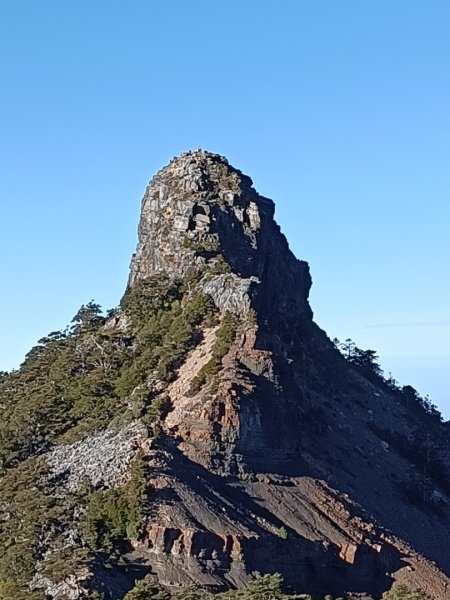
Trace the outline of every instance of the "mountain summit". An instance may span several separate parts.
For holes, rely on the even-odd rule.
[[[251,180],[218,155],[200,150],[178,156],[154,176],[143,197],[137,250],[132,259],[127,289],[118,309],[104,316],[94,302],[83,306],[65,332],[53,332],[31,350],[19,371],[1,375],[0,598],[108,598],[180,598],[191,585],[210,593],[247,586],[256,574],[280,573],[288,587],[304,594],[379,597],[397,581],[444,600],[449,585],[450,477],[449,428],[432,405],[411,387],[384,377],[373,350],[360,350],[350,341],[331,341],[315,323],[308,299],[311,282],[308,264],[294,256],[274,219],[274,202],[256,193]],[[139,594],[153,575],[154,595]]]
[[[234,288],[228,284],[228,292],[222,300],[217,295],[220,291],[219,279],[211,288],[210,293],[217,288],[215,302],[221,310],[245,311],[250,303],[258,310],[264,306],[269,314],[312,315],[307,300],[311,283],[308,266],[305,262],[297,260],[289,250],[287,243],[274,219],[274,202],[256,193],[250,178],[231,166],[224,157],[200,150],[176,157],[153,178],[144,195],[139,226],[139,244],[131,264],[130,285],[144,278],[163,273],[172,278],[184,277],[195,269],[202,269],[219,256],[229,265],[236,284],[235,294],[230,294]]]

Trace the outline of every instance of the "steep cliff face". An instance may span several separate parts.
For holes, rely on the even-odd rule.
[[[205,585],[242,582],[251,570],[280,571],[293,586],[315,592],[369,591],[380,593],[396,578],[405,578],[443,594],[446,578],[413,551],[401,537],[449,570],[445,540],[448,530],[448,503],[438,518],[410,505],[402,496],[401,481],[406,481],[412,466],[382,437],[409,436],[415,419],[386,386],[372,384],[346,362],[313,321],[307,298],[311,282],[308,265],[294,257],[274,220],[274,203],[256,193],[249,178],[228,165],[224,158],[198,150],[175,159],[152,180],[143,199],[138,248],[131,265],[130,284],[161,271],[172,277],[185,277],[193,267],[209,270],[200,283],[222,312],[235,311],[243,319],[213,384],[208,382],[193,394],[192,383],[213,355],[217,329],[210,328],[180,368],[176,379],[167,390],[172,406],[162,425],[167,435],[171,468],[153,486],[161,486],[161,502],[157,493],[147,536],[137,547],[147,549],[149,560],[165,584],[186,584],[191,577]],[[227,273],[212,274],[219,257],[230,267]],[[168,504],[163,500],[167,489],[176,490],[177,500]],[[433,521],[437,538],[424,534]],[[251,323],[247,316],[253,310]]]
[[[114,600],[121,599],[137,580],[152,572],[169,591],[195,585],[213,592],[245,585],[256,573],[282,573],[286,584],[303,593],[381,596],[395,581],[421,588],[439,599],[448,597],[450,512],[449,429],[412,388],[399,388],[371,368],[370,356],[359,350],[350,361],[314,322],[308,298],[311,281],[308,265],[294,256],[274,219],[274,203],[256,192],[249,179],[220,156],[199,150],[181,155],[155,175],[142,201],[138,249],[132,259],[128,287],[118,310],[105,318],[92,303],[81,308],[69,330],[52,333],[33,349],[19,371],[0,377],[0,596],[10,600],[20,598],[82,599],[97,591]]]
[[[198,150],[175,159],[153,178],[143,198],[137,251],[132,260],[129,284],[132,288],[139,281],[162,273],[172,279],[185,278],[195,271],[202,273],[199,285],[203,292],[211,297],[222,314],[230,311],[237,314],[246,324],[238,330],[239,343],[230,348],[220,370],[220,384],[212,395],[203,388],[193,395],[191,387],[196,373],[211,360],[216,342],[214,331],[205,332],[204,340],[181,367],[178,378],[167,390],[173,406],[164,424],[165,432],[180,439],[187,454],[207,467],[234,473],[258,460],[265,469],[271,459],[285,462],[300,451],[298,436],[302,400],[285,398],[274,371],[271,344],[257,341],[258,332],[257,321],[266,321],[280,333],[310,326],[312,316],[308,296],[311,280],[307,263],[295,258],[274,219],[274,203],[256,193],[249,178],[230,166],[223,157]]]
[[[250,305],[270,317],[279,315],[286,319],[313,316],[307,300],[311,282],[307,263],[296,259],[289,249],[286,241],[274,219],[274,205],[272,201],[259,195],[253,188],[251,179],[229,165],[224,157],[197,150],[177,158],[159,172],[150,183],[143,198],[139,228],[139,240],[137,251],[132,260],[129,284],[134,285],[138,280],[162,273],[174,278],[187,276],[194,268],[203,268],[220,255],[230,267],[230,274],[218,274],[205,282],[204,290],[211,295],[221,310],[246,311]]]
[[[186,278],[194,268],[201,273],[199,283],[204,293],[209,294],[224,317],[228,310],[240,316],[235,333],[215,375],[196,387],[199,375],[213,359],[220,325],[204,330],[202,338],[180,366],[176,378],[166,389],[171,407],[161,425],[166,436],[161,453],[152,468],[155,497],[145,535],[135,545],[166,586],[187,585],[191,580],[210,588],[242,584],[252,571],[281,572],[295,588],[320,593],[369,592],[379,595],[395,580],[408,581],[439,596],[445,593],[450,565],[446,539],[449,529],[449,501],[443,490],[435,490],[442,500],[436,512],[415,506],[404,496],[404,485],[421,474],[398,447],[423,420],[442,431],[424,412],[407,410],[402,398],[381,381],[374,381],[347,362],[313,321],[307,297],[311,283],[308,265],[294,257],[273,218],[274,203],[256,193],[250,179],[230,166],[224,158],[198,150],[175,159],[152,179],[143,199],[138,248],[131,265],[130,285],[162,271],[171,278]],[[442,573],[426,557],[442,567]]]

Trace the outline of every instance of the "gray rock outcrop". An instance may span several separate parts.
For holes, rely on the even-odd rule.
[[[71,444],[59,445],[45,455],[49,468],[50,477],[57,479],[70,491],[74,492],[88,480],[95,489],[100,487],[107,489],[116,487],[126,480],[128,468],[137,451],[143,444],[147,438],[146,428],[141,423],[136,421],[116,431],[108,429],[91,435],[84,439]]]
[[[129,285],[134,285],[139,279],[162,273],[174,278],[186,276],[192,269],[213,261],[220,254],[240,280],[230,278],[226,281],[228,290],[220,292],[221,278],[206,285],[221,309],[245,310],[250,305],[273,316],[278,315],[289,319],[303,316],[310,319],[312,315],[307,299],[311,283],[308,264],[295,258],[274,219],[274,202],[256,193],[250,178],[231,166],[224,157],[199,150],[183,154],[157,173],[148,186],[142,201],[141,216],[138,230],[139,240],[136,252],[131,262]]]

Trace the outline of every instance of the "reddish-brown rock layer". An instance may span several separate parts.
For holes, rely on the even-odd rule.
[[[420,587],[441,599],[446,595],[450,562],[447,542],[450,529],[450,503],[444,489],[435,489],[441,499],[438,512],[413,504],[404,493],[407,480],[420,473],[400,449],[386,440],[406,439],[428,416],[405,405],[387,386],[369,380],[344,359],[313,321],[307,298],[311,282],[307,263],[295,259],[273,218],[273,202],[256,194],[250,179],[228,165],[224,158],[200,151],[183,155],[157,174],[143,198],[138,250],[132,262],[130,284],[161,271],[173,278],[184,277],[193,266],[204,270],[221,256],[230,269],[201,280],[202,290],[210,295],[223,315],[229,310],[240,316],[240,324],[214,383],[209,381],[194,393],[191,384],[213,354],[218,327],[205,329],[202,339],[180,368],[177,379],[167,389],[172,407],[162,424],[165,435],[153,452],[150,467],[154,497],[144,536],[135,542],[133,555],[148,564],[166,586],[177,587],[194,583],[214,589],[243,584],[254,571],[283,573],[286,583],[304,592],[326,594],[363,593],[382,594],[396,580]]]

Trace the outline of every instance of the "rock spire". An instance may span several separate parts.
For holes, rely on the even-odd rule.
[[[266,308],[271,314],[312,316],[307,297],[311,282],[307,262],[296,260],[274,219],[274,202],[257,193],[250,178],[230,165],[225,157],[201,150],[185,153],[175,158],[155,175],[149,184],[142,200],[141,216],[138,230],[139,242],[131,263],[129,285],[133,286],[139,279],[162,273],[174,278],[184,277],[193,269],[215,261],[220,254],[230,267],[231,275],[224,278],[223,272],[208,282],[207,290],[216,300],[220,308],[240,311],[252,306],[260,310]]]

